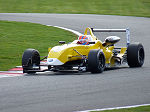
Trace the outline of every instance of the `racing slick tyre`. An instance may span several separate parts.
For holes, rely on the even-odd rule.
[[[25,49],[23,56],[22,57],[22,61],[23,73],[35,73],[37,72],[35,71],[40,69],[40,55],[38,51],[34,49],[27,49],[26,51]]]
[[[130,44],[127,49],[127,60],[129,67],[141,67],[144,63],[144,56],[145,58],[144,48],[142,44],[140,43],[136,43],[134,44]]]
[[[88,55],[88,70],[92,73],[102,73],[104,71],[105,67],[105,57],[103,52],[99,49],[93,49],[95,50],[91,50]]]

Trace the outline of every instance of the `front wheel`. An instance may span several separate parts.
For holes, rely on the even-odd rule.
[[[92,73],[102,73],[104,71],[105,67],[105,57],[103,52],[99,49],[93,49],[95,50],[91,50],[88,55],[88,70]]]
[[[134,44],[130,44],[127,49],[127,60],[129,67],[141,67],[144,63],[144,56],[145,58],[144,48],[142,44],[140,43],[136,43]]]
[[[26,51],[25,49],[23,56],[22,57],[22,61],[23,73],[35,73],[34,69],[35,70],[39,70],[40,68],[40,55],[38,51],[34,49],[27,49]]]

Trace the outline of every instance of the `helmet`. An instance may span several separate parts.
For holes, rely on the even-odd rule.
[[[89,45],[89,38],[86,36],[79,36],[79,39],[78,44],[87,45]]]

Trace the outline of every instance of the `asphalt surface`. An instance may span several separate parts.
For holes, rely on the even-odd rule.
[[[79,73],[57,73],[49,72],[43,73],[36,75],[27,75],[22,77],[4,78],[0,78],[0,112],[71,112],[75,111],[102,108],[121,106],[133,105],[142,104],[150,104],[150,52],[149,48],[150,36],[150,18],[136,17],[117,16],[97,15],[88,15],[80,14],[82,15],[74,14],[18,14],[8,14],[0,14],[0,20],[19,21],[23,21],[43,24],[48,25],[55,25],[72,29],[78,31],[82,33],[86,27],[103,28],[130,28],[131,32],[131,41],[134,42],[134,41],[143,43],[145,50],[146,55],[145,60],[144,66],[141,68],[128,68],[127,66],[116,69],[113,69],[105,71],[101,74]]]

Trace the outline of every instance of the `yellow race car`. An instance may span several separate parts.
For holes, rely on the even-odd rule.
[[[143,65],[144,61],[144,49],[142,44],[138,43],[130,44],[130,34],[129,29],[100,29],[86,28],[84,34],[79,36],[79,38],[68,44],[65,44],[65,41],[58,41],[61,45],[50,48],[47,50],[49,51],[48,56],[42,59],[40,59],[40,55],[38,51],[34,49],[27,49],[23,54],[22,58],[22,62],[23,72],[26,73],[31,73],[47,71],[64,71],[69,70],[74,71],[74,70],[78,71],[96,73],[101,73],[103,72],[105,68],[111,67],[115,67],[123,64],[124,63],[128,63],[129,67],[140,67]],[[126,47],[115,47],[114,45],[118,42],[119,42],[120,38],[116,36],[110,36],[106,38],[104,42],[103,42],[97,38],[94,34],[94,32],[125,32],[126,34],[127,41],[126,43]],[[43,70],[41,70],[41,65],[42,67],[41,61],[45,60],[46,59],[44,66],[47,66],[47,69]]]

